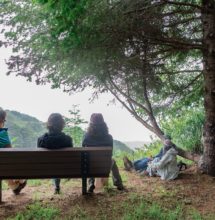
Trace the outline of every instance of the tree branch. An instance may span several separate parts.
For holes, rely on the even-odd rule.
[[[165,0],[163,0],[163,2],[171,5],[182,6],[186,6],[194,8],[201,10],[202,10],[202,7],[198,5],[190,3],[180,2]]]
[[[112,85],[122,96],[126,97],[126,99],[130,101],[136,105],[141,108],[148,114],[150,114],[150,113],[147,108],[133,99],[125,93],[120,89],[118,87],[113,81],[110,76],[110,75],[109,73],[109,78],[110,82]]]
[[[132,114],[136,119],[137,120],[144,126],[152,132],[156,134],[155,129],[144,120],[134,111],[133,111],[127,106],[125,102],[121,100],[117,94],[106,84],[106,87],[117,100]]]

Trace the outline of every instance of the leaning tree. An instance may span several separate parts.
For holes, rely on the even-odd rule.
[[[10,71],[26,77],[30,80],[35,79],[37,83],[51,82],[53,87],[61,87],[68,92],[82,90],[87,86],[93,87],[96,95],[102,92],[110,91],[117,100],[143,125],[162,139],[164,134],[159,125],[159,118],[171,109],[179,113],[181,104],[192,108],[204,99],[205,115],[204,136],[203,170],[210,175],[215,175],[215,102],[214,98],[215,90],[215,4],[214,0],[147,0],[143,1],[139,0],[84,0],[80,1],[70,0],[57,1],[53,0],[1,0],[1,22],[4,27],[6,40],[2,44],[12,44],[14,53],[8,62]],[[199,160],[198,156],[190,154],[179,149],[179,154],[194,160]]]

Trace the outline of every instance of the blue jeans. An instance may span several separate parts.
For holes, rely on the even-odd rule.
[[[144,159],[137,160],[133,162],[133,163],[135,170],[139,170],[142,171],[147,169],[148,163],[150,160],[149,158],[142,158]]]

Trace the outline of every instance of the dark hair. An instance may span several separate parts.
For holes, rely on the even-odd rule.
[[[0,109],[0,123],[4,122],[6,117],[6,111],[1,108]]]
[[[96,136],[101,136],[109,134],[108,128],[105,122],[104,121],[103,115],[100,113],[93,113],[91,116],[90,121],[89,128],[88,126],[87,132],[89,135]]]
[[[52,113],[49,117],[47,123],[47,127],[50,132],[61,132],[63,129],[65,125],[65,122],[61,114],[57,113]]]

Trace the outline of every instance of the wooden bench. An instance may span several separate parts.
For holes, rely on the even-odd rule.
[[[50,150],[39,148],[34,149],[22,148],[8,148],[0,149],[0,203],[2,200],[2,180],[9,179],[33,179],[56,178],[82,178],[82,195],[87,194],[87,177],[108,177],[110,172],[111,164],[112,151],[112,147],[87,147],[85,148],[66,148],[58,150]]]

